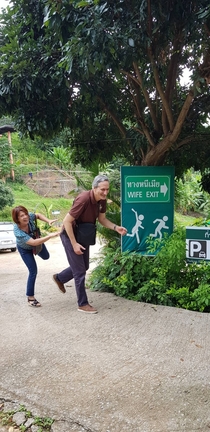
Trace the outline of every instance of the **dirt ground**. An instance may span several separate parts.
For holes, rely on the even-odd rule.
[[[111,294],[88,291],[89,300],[98,310],[98,314],[92,316],[77,312],[76,298],[73,281],[68,284],[66,294],[61,294],[52,280],[52,274],[63,269],[67,263],[61,240],[57,238],[46,243],[51,255],[49,262],[44,262],[38,256],[37,261],[39,270],[36,287],[36,296],[43,306],[36,311],[28,306],[25,295],[27,271],[18,253],[0,252],[0,399],[21,403],[38,415],[52,417],[58,421],[59,427],[54,426],[53,432],[194,432],[210,432],[210,315],[179,309],[135,302],[116,297]],[[98,255],[99,244],[91,248],[91,256]]]

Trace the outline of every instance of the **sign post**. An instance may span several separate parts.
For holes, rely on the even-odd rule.
[[[148,246],[146,242],[148,237],[162,239],[165,232],[170,235],[173,231],[174,209],[174,167],[129,167],[123,166],[121,169],[121,193],[122,215],[122,225],[126,227],[128,231],[127,235],[122,238],[122,251],[135,251],[145,255],[151,255],[147,250]]]

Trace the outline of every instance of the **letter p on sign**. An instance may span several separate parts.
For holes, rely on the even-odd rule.
[[[196,258],[205,258],[208,256],[206,255],[207,249],[207,241],[200,240],[190,240],[189,243],[189,257]]]
[[[200,251],[202,247],[200,242],[196,241],[191,241],[190,244],[190,256],[193,256]]]

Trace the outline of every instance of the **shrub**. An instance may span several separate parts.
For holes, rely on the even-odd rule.
[[[90,278],[91,290],[108,291],[128,299],[149,303],[180,307],[187,309],[205,312],[210,312],[210,267],[207,262],[197,263],[187,263],[185,256],[185,228],[178,226],[172,235],[161,240],[149,240],[149,248],[150,252],[158,252],[153,256],[144,256],[134,252],[121,252],[120,248],[115,241],[109,242],[105,245],[99,258],[97,267],[93,270]]]
[[[14,202],[14,198],[11,189],[7,186],[1,180],[0,182],[0,211],[4,209],[7,206],[11,206]]]

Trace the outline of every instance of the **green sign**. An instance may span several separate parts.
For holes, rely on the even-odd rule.
[[[195,226],[191,227],[186,227],[186,239],[195,239],[206,240],[210,240],[210,228],[205,226]]]
[[[161,240],[165,234],[171,234],[173,231],[174,205],[174,167],[121,167],[121,194],[122,216],[122,225],[127,228],[127,235],[122,237],[122,251],[134,251],[146,255],[151,254],[147,251],[148,245],[148,238]]]
[[[210,261],[210,228],[208,227],[202,226],[204,227],[186,227],[186,258],[187,258],[189,262],[194,261],[198,262],[203,261]]]
[[[148,175],[143,176],[127,176],[125,179],[125,201],[129,203],[142,202],[159,202],[157,203],[164,202],[170,202],[170,176],[166,176],[156,175],[157,176]]]

